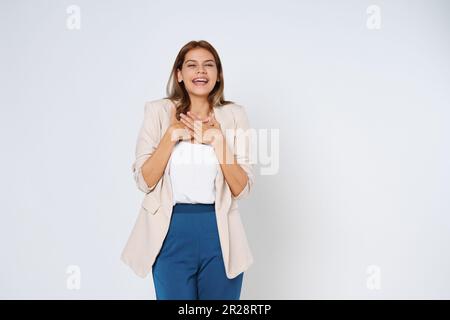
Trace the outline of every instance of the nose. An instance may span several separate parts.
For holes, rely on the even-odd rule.
[[[205,73],[204,68],[203,66],[199,66],[199,68],[197,72],[200,73]]]

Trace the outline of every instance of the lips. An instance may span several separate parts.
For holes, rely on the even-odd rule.
[[[203,86],[207,84],[209,80],[207,78],[203,77],[197,77],[192,80],[193,84],[199,86]]]

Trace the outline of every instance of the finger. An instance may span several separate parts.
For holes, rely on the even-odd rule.
[[[202,122],[196,122],[194,125],[194,133],[196,134],[200,134],[202,135],[203,134],[204,126],[200,123]]]
[[[196,114],[190,111],[187,111],[187,115],[194,119],[195,121],[195,119],[200,120],[199,116]]]
[[[192,118],[192,123],[195,123],[197,121],[203,122],[203,120],[196,114],[192,112],[188,111],[187,114],[188,115],[191,120]]]
[[[210,117],[209,116],[204,119],[202,119],[196,114],[192,112],[188,111],[187,113],[194,121],[196,120],[200,121],[204,123],[209,121]]]
[[[180,120],[185,126],[192,130],[194,130],[194,128],[193,124],[192,124],[187,120],[183,117],[181,117]]]
[[[203,121],[195,119],[196,120],[189,119],[185,119],[190,122],[194,131],[201,131],[203,126]]]
[[[199,134],[195,133],[194,134],[194,141],[198,143],[203,143],[202,140],[201,136]]]
[[[192,125],[194,124],[194,119],[191,119],[193,118],[185,114],[181,113],[180,115],[180,119],[184,119],[184,120]]]
[[[194,127],[194,122],[190,117],[185,114],[181,113],[180,116],[180,120],[184,125],[188,126],[188,127],[193,129]]]
[[[185,129],[190,133],[188,134],[193,134],[194,133],[194,129],[186,125],[185,124]]]

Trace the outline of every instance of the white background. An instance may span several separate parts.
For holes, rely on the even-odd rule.
[[[440,1],[186,1],[0,1],[0,141],[1,147],[0,170],[0,297],[4,299],[100,299],[121,298],[154,299],[152,278],[140,279],[119,258],[137,216],[143,195],[135,186],[131,170],[137,133],[142,121],[145,101],[162,98],[174,59],[180,48],[190,40],[208,40],[218,51],[224,67],[225,97],[244,106],[255,129],[280,129],[280,140],[279,169],[274,175],[262,175],[260,169],[268,164],[255,165],[256,181],[251,196],[238,204],[256,263],[245,273],[241,299],[335,299],[450,298],[450,174],[449,1]],[[81,272],[81,289],[69,290],[66,285],[68,265],[79,265]],[[81,30],[70,30],[65,26],[70,4],[81,8]],[[368,6],[377,4],[381,11],[381,29],[368,29]],[[378,267],[379,289],[371,289],[370,265]]]

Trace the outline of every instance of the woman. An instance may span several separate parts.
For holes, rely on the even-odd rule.
[[[254,261],[247,240],[236,201],[247,196],[252,188],[254,178],[251,164],[249,160],[250,146],[249,123],[244,107],[223,99],[224,81],[220,59],[215,49],[207,41],[191,41],[184,46],[177,55],[168,84],[168,97],[146,103],[144,121],[137,140],[136,159],[132,167],[137,186],[145,195],[139,215],[120,259],[132,268],[137,275],[144,277],[152,270],[154,284],[157,299],[216,299],[239,300],[244,273]]]

